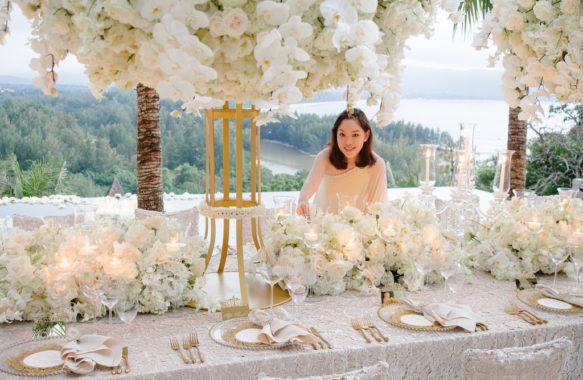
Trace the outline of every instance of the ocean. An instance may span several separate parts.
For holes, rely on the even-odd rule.
[[[449,132],[456,140],[459,136],[460,123],[476,123],[474,143],[479,157],[488,157],[495,154],[497,150],[506,149],[508,117],[508,104],[502,100],[444,99],[402,99],[396,112],[394,119],[417,124]],[[288,147],[284,149],[278,143],[262,141],[262,163],[276,173],[286,173],[291,174],[302,168],[308,167],[311,157]],[[346,103],[342,101],[303,103],[292,106],[292,110],[300,114],[312,113],[320,116],[333,114],[337,115],[345,109]],[[373,117],[379,107],[369,107],[363,99],[356,106],[364,111],[369,118]],[[562,122],[549,119],[548,125],[553,128],[562,128]],[[546,111],[552,103],[542,103]],[[529,138],[534,136],[529,130]]]

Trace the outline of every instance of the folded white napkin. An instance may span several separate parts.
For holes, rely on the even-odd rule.
[[[249,320],[254,323],[262,326],[262,330],[258,334],[258,340],[263,343],[269,345],[288,342],[291,343],[317,344],[318,338],[309,332],[306,328],[301,325],[279,319],[271,316],[266,312],[262,310],[252,310],[249,315]]]
[[[477,315],[473,312],[469,306],[460,304],[450,303],[437,303],[424,304],[405,298],[404,298],[399,301],[408,306],[415,311],[423,314],[426,318],[432,322],[437,322],[443,326],[458,326],[469,332],[474,332],[476,328],[476,324],[478,320]]]
[[[537,284],[536,289],[540,292],[546,297],[556,299],[574,305],[578,306],[583,307],[583,292],[570,291],[568,292],[561,292],[549,286],[542,284]]]
[[[82,374],[86,374],[94,370],[97,364],[107,367],[113,367],[119,365],[121,361],[122,346],[119,340],[110,337],[98,335],[83,335],[76,340],[69,342],[62,347],[61,352],[61,356],[64,362],[64,367],[73,373]]]

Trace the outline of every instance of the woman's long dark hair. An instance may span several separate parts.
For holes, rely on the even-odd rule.
[[[338,146],[337,137],[338,128],[343,121],[349,119],[355,120],[361,127],[365,133],[370,131],[368,139],[364,143],[362,148],[356,160],[356,166],[361,167],[372,166],[377,161],[372,152],[373,140],[373,136],[370,124],[364,112],[355,107],[350,115],[347,110],[343,111],[337,118],[331,131],[331,139],[329,144],[331,148],[329,156],[330,161],[335,168],[340,169],[346,169],[348,165],[346,158]]]

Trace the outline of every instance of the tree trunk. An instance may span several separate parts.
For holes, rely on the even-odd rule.
[[[518,115],[521,111],[521,107],[513,108],[509,108],[508,137],[507,144],[507,148],[514,151],[511,162],[510,191],[513,189],[525,189],[526,181],[526,157],[527,135],[527,121],[519,120]]]
[[[138,208],[162,212],[164,211],[163,192],[162,169],[162,154],[160,120],[160,104],[159,97],[154,89],[138,83],[137,88],[137,106],[138,110],[137,121],[137,176]]]

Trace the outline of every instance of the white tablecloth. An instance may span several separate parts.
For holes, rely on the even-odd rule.
[[[139,315],[129,327],[120,323],[114,323],[110,331],[106,318],[95,322],[70,324],[83,333],[93,332],[120,336],[126,334],[133,369],[131,373],[114,376],[120,379],[253,379],[261,372],[271,375],[299,376],[329,374],[358,368],[384,360],[391,366],[386,379],[458,379],[461,375],[461,353],[468,348],[497,348],[529,345],[565,336],[573,341],[574,348],[566,367],[564,379],[583,379],[583,314],[558,314],[532,310],[550,321],[545,325],[531,326],[515,316],[504,313],[508,298],[513,296],[515,291],[514,283],[497,281],[487,274],[478,273],[473,284],[466,285],[462,291],[446,298],[469,304],[490,328],[488,332],[470,333],[459,331],[444,333],[418,332],[396,328],[380,320],[376,313],[381,298],[351,292],[339,297],[321,297],[319,302],[307,303],[297,309],[300,320],[308,326],[316,326],[335,348],[331,350],[313,351],[310,347],[255,351],[230,348],[215,343],[208,334],[209,328],[222,319],[219,313],[196,312],[186,308],[164,315]],[[201,350],[206,359],[205,364],[185,365],[169,346],[169,336],[180,337],[194,330],[197,330],[201,344]],[[369,315],[390,339],[389,344],[366,343],[359,334],[350,327],[350,319]],[[15,323],[0,326],[0,342],[5,345],[30,336],[31,323]],[[407,295],[413,299],[426,300],[445,300],[446,296],[441,286],[428,291]],[[88,376],[108,378],[112,376],[108,371],[100,370]],[[543,278],[541,282],[549,283],[552,278]],[[0,372],[0,378],[11,378]],[[561,279],[564,286],[567,279]],[[283,306],[292,311],[291,306]]]

